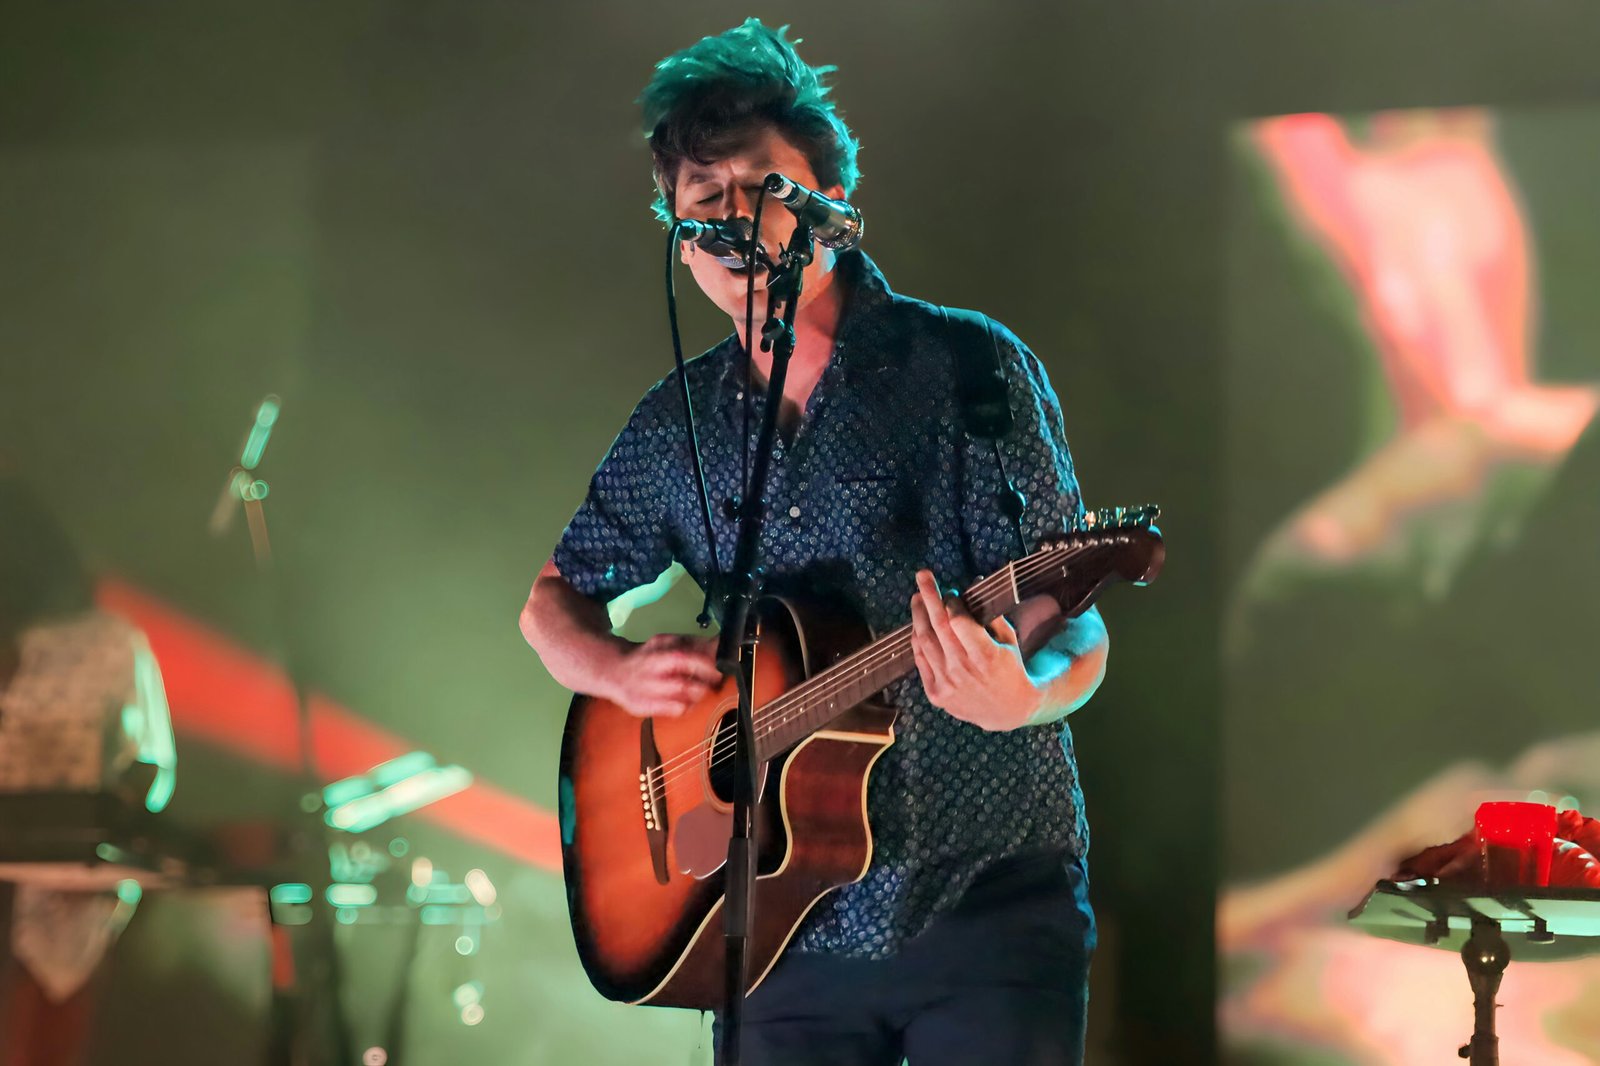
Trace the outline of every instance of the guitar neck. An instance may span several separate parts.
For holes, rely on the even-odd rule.
[[[757,759],[766,761],[826,726],[829,722],[915,669],[911,640],[911,627],[907,624],[837,662],[755,711]],[[1111,575],[1096,567],[1071,568],[1092,546],[1047,549],[1012,563],[977,582],[959,598],[970,614],[983,625],[1013,610],[1022,601],[1047,590],[1064,604],[1077,604],[1074,614],[1084,611]]]

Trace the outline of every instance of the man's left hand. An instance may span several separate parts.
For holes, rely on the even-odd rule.
[[[1027,672],[1016,631],[1004,616],[998,616],[986,627],[977,622],[954,595],[946,601],[931,571],[921,570],[916,573],[917,592],[911,598],[912,644],[916,664],[930,702],[955,717],[991,731],[1012,730],[1025,724],[1042,709],[1046,693]]]

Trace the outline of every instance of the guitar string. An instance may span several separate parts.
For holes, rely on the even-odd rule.
[[[831,665],[815,682],[837,671],[840,677],[817,686],[783,693],[759,710],[753,724],[767,735],[815,710],[830,696],[835,697],[860,681],[860,677],[904,654],[911,628],[904,625],[874,644],[874,650],[861,657],[866,648]],[[1007,568],[1015,570],[1019,584],[1105,544],[1101,540],[1092,543],[1046,550],[1031,559],[1021,560],[976,582],[963,597],[979,610],[985,610],[1008,594]],[[734,739],[719,734],[686,750],[652,770],[653,782],[664,789],[686,770],[695,770],[709,748],[708,771],[733,757]]]
[[[858,675],[869,671],[901,654],[911,627],[906,624],[872,644],[873,650],[861,649],[840,660],[798,688],[782,694],[761,709],[761,725],[773,726],[775,716],[779,725],[800,715],[787,713],[791,704],[802,714],[818,706],[825,696],[835,696],[860,681]],[[963,598],[982,611],[991,607],[1003,597],[990,597],[993,591],[1004,593],[1009,582],[1004,569],[975,582]],[[1053,569],[1063,561],[1059,554],[1054,558],[1044,559],[1037,557],[1015,564],[1020,587],[1045,570]],[[1099,545],[1079,545],[1069,549],[1055,549],[1071,559]],[[830,681],[824,679],[830,674],[840,675]]]
[[[780,695],[757,710],[754,722],[757,729],[769,735],[778,728],[800,718],[831,696],[835,698],[846,689],[859,683],[861,675],[893,662],[908,646],[910,626],[902,626],[874,643],[872,652],[862,657],[863,649],[835,663],[811,681],[821,683],[797,695],[795,689]],[[687,749],[655,769],[656,779],[665,784],[685,770],[697,770],[708,749],[711,755],[708,768],[717,766],[732,755],[733,738],[719,729],[719,735]],[[972,587],[966,596],[980,611],[1002,598],[988,599],[987,578]],[[824,680],[825,676],[836,671],[838,676]]]
[[[782,694],[757,711],[755,726],[769,733],[803,717],[822,703],[825,695],[833,696],[858,683],[860,675],[887,664],[905,651],[910,627],[903,626],[873,644],[873,651],[858,659],[866,649],[861,650],[834,664],[811,681],[820,682],[828,674],[838,672],[840,677],[831,682]],[[700,758],[710,749],[709,770],[732,757],[734,742],[732,736],[722,739],[720,735],[686,750],[653,770],[654,780],[664,787],[684,771],[697,769]],[[1065,548],[1055,548],[1014,564],[1020,583],[1105,543],[1096,542]],[[1002,569],[976,582],[964,597],[981,610],[990,607],[1004,596],[990,598],[991,591],[1006,592],[1006,571]]]
[[[757,729],[770,732],[820,704],[824,694],[834,696],[859,681],[859,676],[891,661],[902,651],[910,626],[902,626],[872,644],[872,651],[863,655],[868,649],[861,649],[831,665],[824,672],[809,680],[804,692],[793,690],[783,693],[756,711],[754,723]],[[662,778],[672,777],[684,762],[698,763],[699,758],[714,741],[708,740],[682,752],[655,769]],[[964,597],[981,610],[997,602],[988,598],[994,583],[1001,583],[1005,571],[999,571],[975,583]],[[731,740],[721,740],[712,751],[731,747]],[[1029,578],[1036,571],[1029,567]],[[838,675],[825,681],[829,674]]]

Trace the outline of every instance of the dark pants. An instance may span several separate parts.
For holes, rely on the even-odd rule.
[[[789,951],[747,1000],[740,1061],[747,1066],[899,1066],[903,1057],[913,1066],[1077,1066],[1083,1059],[1089,962],[1096,940],[1082,863],[1049,855],[1007,862],[983,877],[953,910],[887,960],[871,961]]]

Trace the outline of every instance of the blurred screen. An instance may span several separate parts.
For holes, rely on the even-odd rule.
[[[1447,1062],[1472,1033],[1472,995],[1457,953],[1376,939],[1349,926],[1345,916],[1403,857],[1468,832],[1479,799],[1533,796],[1600,815],[1600,491],[1600,302],[1592,298],[1600,261],[1600,109],[1506,111],[1456,107],[1354,115],[1298,114],[1255,120],[1236,128],[1228,253],[1227,607],[1224,732],[1224,884],[1219,896],[1220,1021],[1229,1062],[1337,1064]],[[1559,1066],[1600,1061],[1600,961],[1517,962],[1515,951],[1498,997],[1500,1048],[1507,1060]]]

